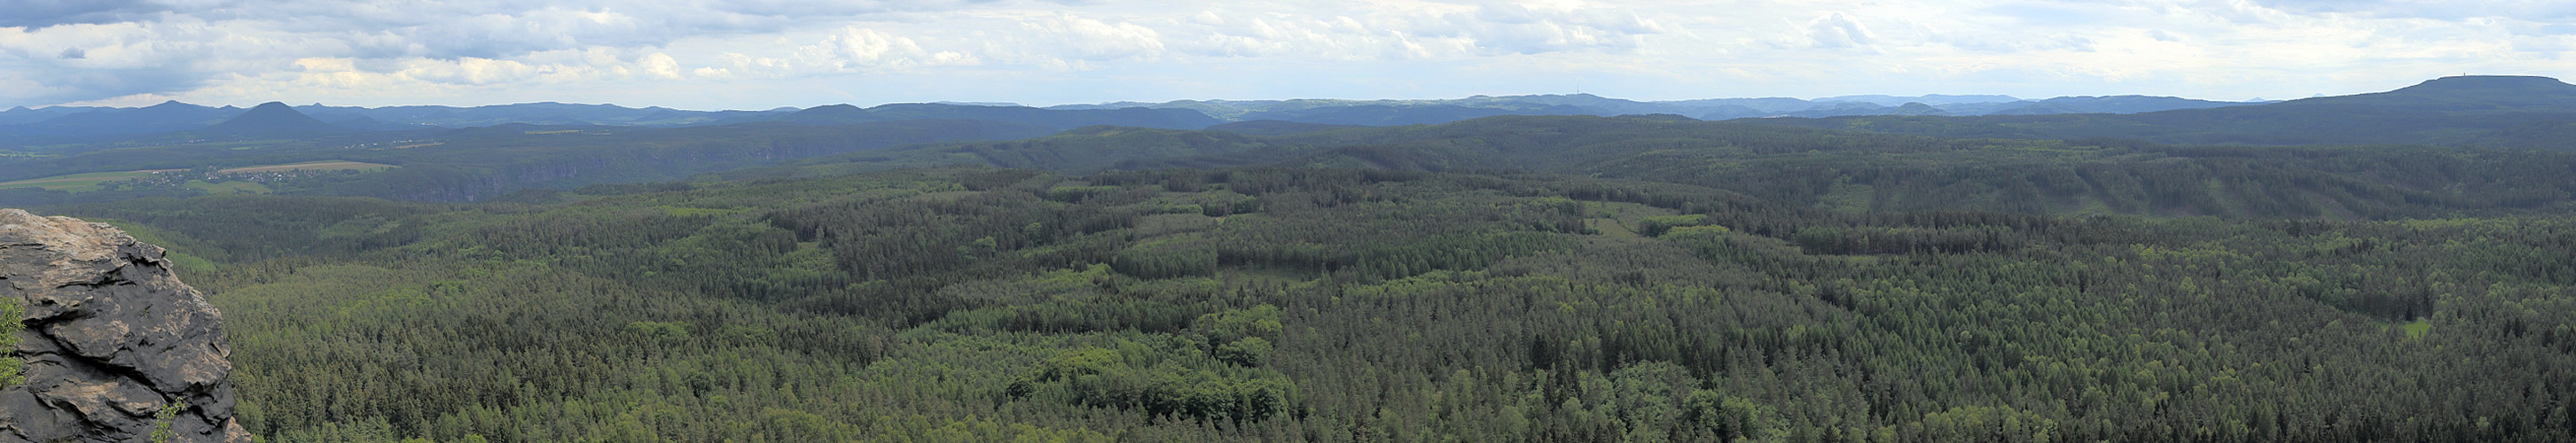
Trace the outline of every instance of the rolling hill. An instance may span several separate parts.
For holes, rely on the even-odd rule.
[[[2524,150],[2468,151],[2368,146],[2417,138],[2495,140],[2510,136],[2545,139],[2549,126],[2519,121],[2559,114],[2576,86],[2528,76],[2443,78],[2393,92],[2244,106],[2146,113],[2039,116],[1913,116],[1701,122],[1678,116],[1494,116],[1441,124],[1376,127],[1275,121],[1210,125],[1218,119],[1188,109],[1062,109],[950,104],[815,107],[765,122],[684,128],[513,125],[404,132],[259,149],[188,145],[128,148],[77,155],[0,161],[0,179],[16,180],[76,173],[344,159],[406,166],[399,171],[315,182],[291,192],[433,200],[479,200],[521,189],[678,179],[695,174],[801,177],[908,167],[979,165],[1082,173],[1167,168],[1302,166],[1428,171],[1519,170],[1690,183],[1803,205],[1855,212],[1889,212],[1939,207],[2044,214],[2128,214],[2370,219],[2553,210],[2574,194],[2566,154]],[[270,103],[221,127],[327,133],[328,126]],[[118,198],[108,194],[45,194],[21,189],[0,196],[0,201],[63,202]],[[2337,141],[2355,147],[2199,148],[2191,145],[2215,140],[2235,143]],[[1934,104],[1909,103],[1906,112],[1942,113]],[[1308,110],[1346,109],[1343,103],[1305,103]],[[1560,96],[1562,108],[1598,99]]]
[[[2116,137],[2179,144],[2416,144],[2506,146],[2561,149],[2570,147],[2566,137],[2576,132],[2576,86],[2545,77],[2493,76],[2443,77],[2389,92],[2295,100],[2258,105],[2121,114],[2075,114],[1943,117],[1938,116],[1789,118],[1764,120],[1770,124],[1957,137],[2053,138]]]
[[[109,108],[62,114],[31,123],[0,126],[0,132],[26,136],[51,137],[114,136],[160,133],[196,129],[219,123],[242,112],[241,108],[227,106],[219,108],[169,101],[157,105],[135,108]]]
[[[923,145],[799,161],[794,167],[748,169],[713,175],[716,179],[819,176],[912,167],[976,165],[1086,173],[1101,171],[1261,166],[1424,171],[1533,171],[1695,184],[1791,204],[1857,213],[1960,210],[2055,214],[2215,215],[2236,217],[2372,219],[2560,211],[2576,202],[2576,153],[2517,149],[2467,151],[2420,147],[2190,147],[2111,139],[2079,140],[1963,139],[1811,129],[1741,122],[1710,122],[1636,117],[1502,116],[1440,125],[1337,129],[1278,136],[1249,136],[1213,131],[1090,128],[1029,140]]]
[[[187,132],[192,134],[222,137],[255,138],[287,138],[310,137],[356,133],[366,131],[329,124],[308,116],[281,102],[269,102],[257,106],[215,125]]]

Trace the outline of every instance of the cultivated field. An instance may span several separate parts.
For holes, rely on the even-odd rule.
[[[289,164],[245,167],[219,170],[218,173],[243,173],[276,172],[296,170],[317,170],[321,171],[338,170],[367,170],[396,168],[392,165],[334,160],[319,161]]]
[[[99,190],[102,183],[138,178],[148,177],[154,174],[183,171],[185,169],[157,169],[132,171],[80,173],[6,182],[0,182],[0,189],[21,188],[39,188],[77,192]],[[315,171],[388,169],[397,167],[392,165],[338,160],[324,160],[289,164],[252,166],[217,170],[223,174],[277,172],[302,170]]]

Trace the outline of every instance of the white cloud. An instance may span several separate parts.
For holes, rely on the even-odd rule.
[[[979,57],[958,51],[928,49],[920,40],[872,28],[849,26],[820,33],[805,33],[771,38],[769,44],[746,44],[740,40],[675,47],[679,52],[701,47],[724,48],[707,57],[709,66],[691,71],[705,78],[738,77],[775,79],[817,75],[852,74],[875,74],[913,71],[931,67],[974,65],[980,63]]]
[[[2576,5],[2553,1],[2293,0],[1912,1],[1528,0],[1253,1],[1181,4],[1109,0],[1055,3],[1036,0],[885,0],[817,3],[784,0],[556,1],[534,6],[497,0],[407,1],[1,1],[0,106],[157,98],[235,104],[270,101],[392,104],[435,101],[462,104],[604,97],[627,103],[738,107],[808,104],[819,93],[855,100],[939,99],[1053,102],[1161,98],[1369,97],[1566,92],[1567,85],[1641,98],[1878,93],[2171,94],[2224,98],[2362,92],[2462,71],[2567,76],[2576,42]],[[659,94],[665,90],[733,92]]]
[[[1871,45],[1877,36],[1864,24],[1859,20],[1839,12],[1833,12],[1814,18],[1801,27],[1802,34],[1810,40],[1813,46],[1827,48],[1847,48]]]
[[[1160,32],[1132,23],[1124,22],[1112,23],[1068,14],[1043,18],[1024,24],[1036,40],[1054,43],[1056,57],[1084,60],[1111,60],[1133,58],[1151,59],[1160,56],[1165,49]]]
[[[1644,36],[1663,32],[1662,25],[1625,10],[1544,7],[1536,8],[1508,4],[1465,7],[1450,5],[1382,5],[1351,11],[1347,14],[1299,16],[1259,10],[1199,11],[1185,24],[1177,24],[1167,31],[1178,50],[1195,55],[1229,57],[1296,56],[1348,61],[1427,59],[1577,52],[1626,52],[1643,44]]]
[[[822,51],[839,69],[857,69],[877,67],[906,65],[919,58],[926,56],[927,52],[913,39],[895,36],[878,30],[847,26],[812,48]]]
[[[644,71],[658,77],[669,79],[681,79],[679,63],[669,55],[657,52],[644,57],[642,65]]]

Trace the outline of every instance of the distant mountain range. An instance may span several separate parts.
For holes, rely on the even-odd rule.
[[[1662,101],[1639,101],[1608,98],[1587,94],[1563,95],[1483,96],[1444,100],[1333,100],[1315,99],[1238,101],[1222,100],[1184,100],[1158,103],[1122,102],[1052,106],[1048,109],[1105,109],[1131,107],[1196,110],[1229,121],[1274,120],[1310,123],[1374,125],[1432,124],[1498,115],[1588,115],[1601,116],[1669,114],[1709,120],[1763,117],[1819,117],[1889,115],[2017,115],[2075,113],[2128,113],[2250,105],[2271,102],[2228,102],[2149,96],[2060,97],[2042,100],[2028,100],[2002,95],[1931,95],[1907,97],[1875,95],[1833,97],[1810,100],[1791,98],[1739,98]]]
[[[0,146],[119,142],[148,144],[209,138],[247,138],[492,126],[496,125],[689,127],[776,121],[825,125],[924,119],[978,120],[1060,130],[1095,124],[1172,129],[1200,129],[1233,122],[1272,121],[1320,125],[1380,126],[1443,123],[1502,115],[1621,115],[1664,114],[1710,120],[1756,117],[1816,117],[1898,115],[2006,115],[2143,112],[2252,104],[2144,96],[2080,97],[2029,100],[1997,95],[1854,96],[1817,99],[1757,98],[1668,101],[1638,101],[1576,94],[1562,95],[1484,96],[1441,100],[1186,100],[1158,103],[1124,102],[1034,107],[1005,103],[905,103],[863,108],[846,104],[762,110],[693,111],[658,107],[633,108],[607,104],[529,103],[470,107],[436,106],[359,107],[273,104],[253,121],[312,119],[282,124],[296,129],[217,127],[258,109],[201,106],[173,101],[140,108],[79,107],[15,108],[0,111]]]
[[[171,101],[152,106],[136,108],[77,108],[34,110],[14,109],[0,112],[0,123],[20,119],[20,114],[29,114],[30,122],[0,126],[0,132],[28,136],[73,136],[146,134],[181,131],[212,126],[242,113],[244,109],[230,106],[216,108]]]
[[[2150,96],[2060,97],[2034,101],[1999,95],[1851,96],[1814,99],[1766,98],[1636,101],[1581,94],[1472,97],[1440,100],[1185,100],[1156,103],[1123,102],[1032,107],[1001,103],[904,103],[862,108],[847,104],[754,111],[706,111],[556,103],[534,103],[472,107],[404,106],[375,108],[269,103],[254,108],[212,107],[175,102],[135,108],[57,107],[0,110],[0,147],[43,150],[81,150],[227,140],[293,139],[377,132],[430,131],[511,124],[574,127],[694,127],[761,123],[824,126],[904,121],[971,121],[1002,133],[1045,133],[1098,125],[1278,135],[1355,126],[1436,124],[1506,115],[1655,115],[1665,119],[1750,120],[1767,124],[1953,137],[2054,139],[2108,137],[2176,144],[2417,144],[2514,146],[2560,148],[2576,136],[2576,86],[2545,77],[2464,76],[2437,79],[2390,92],[2272,102],[2226,102]]]
[[[2576,86],[2540,77],[2452,77],[2390,92],[2250,105],[2128,113],[1958,115],[1976,103],[1992,109],[2139,109],[2190,103],[2147,97],[2081,97],[2011,102],[1959,96],[1701,100],[1682,105],[1609,99],[1586,95],[1494,97],[1419,102],[1385,101],[1174,102],[1178,107],[1120,106],[1038,108],[988,104],[835,105],[747,114],[686,127],[510,123],[454,129],[377,115],[341,114],[339,121],[277,102],[244,109],[170,103],[142,108],[60,111],[25,109],[0,114],[56,113],[9,129],[110,131],[92,138],[125,141],[82,145],[46,144],[66,136],[7,136],[26,143],[0,157],[0,182],[82,173],[282,164],[328,160],[400,165],[399,170],[361,176],[331,193],[392,198],[466,201],[496,197],[521,189],[680,179],[696,174],[819,158],[838,159],[824,170],[845,171],[962,164],[1086,171],[1175,167],[1314,165],[1430,170],[1554,170],[1613,176],[1641,170],[1710,180],[1749,176],[1722,160],[1742,155],[1744,141],[1790,137],[1804,142],[1762,142],[1766,155],[1808,151],[1813,141],[1835,149],[1916,149],[1923,152],[1982,151],[1999,146],[2097,148],[2180,145],[2470,145],[2568,150],[2576,134]],[[1828,109],[1875,111],[1865,116],[1743,118],[1713,123],[1670,111],[1672,105],[1780,114]],[[2168,155],[2309,155],[2345,147],[2310,148],[2304,151],[2204,150],[2183,147],[2158,151]],[[625,109],[586,105],[518,105],[517,111],[546,114]],[[2409,161],[2407,175],[2459,176],[2469,170]],[[24,192],[27,201],[75,202],[105,194]],[[2516,202],[2557,202],[2555,191],[2505,189]],[[1739,138],[1701,136],[1691,128],[1721,128]],[[451,110],[504,116],[512,108]],[[1426,126],[1390,126],[1446,119],[1470,120]],[[2491,150],[2433,148],[2425,152],[2484,152]],[[1928,195],[1910,202],[1943,201]]]

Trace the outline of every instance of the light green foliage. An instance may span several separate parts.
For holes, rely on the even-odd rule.
[[[1260,366],[1273,350],[1272,341],[1279,339],[1283,329],[1279,311],[1275,306],[1264,304],[1248,309],[1237,309],[1203,315],[1193,322],[1192,332],[1203,335],[1210,350],[1210,355],[1222,361],[1242,366]]]
[[[1261,366],[1272,351],[1272,346],[1269,341],[1260,337],[1246,337],[1218,346],[1211,355],[1222,361],[1241,366]]]
[[[1641,220],[1640,228],[1636,232],[1640,235],[1651,237],[1659,237],[1673,229],[1698,226],[1706,222],[1706,215],[1696,214],[1647,217]]]
[[[154,427],[148,436],[149,441],[156,443],[167,443],[177,436],[172,428],[173,422],[179,414],[186,410],[189,406],[183,401],[174,401],[159,409],[154,415]]]
[[[1770,407],[1741,397],[1726,395],[1707,390],[1692,390],[1682,401],[1682,418],[1694,425],[1703,426],[1717,438],[1727,441],[1783,441],[1787,433],[1777,412]]]
[[[1848,213],[1868,213],[1876,206],[1874,202],[1876,191],[1871,185],[1851,183],[1847,178],[1835,182],[1818,201],[1818,206],[1832,211]]]
[[[631,322],[626,325],[626,330],[640,336],[661,340],[685,340],[690,338],[690,332],[686,324],[674,322]]]
[[[914,415],[899,417],[880,417],[876,422],[885,423],[886,431],[880,436],[863,440],[870,442],[901,443],[963,442],[968,441],[1050,443],[1110,443],[1118,440],[1109,435],[1083,428],[1053,429],[1022,423],[1008,423],[976,418],[961,420],[947,420]],[[819,439],[802,441],[828,441]]]
[[[1263,337],[1276,339],[1283,329],[1280,312],[1277,307],[1265,304],[1246,309],[1237,309],[1203,315],[1193,322],[1193,329],[1198,332],[1207,336],[1211,343],[1226,343],[1245,338],[1258,338]]]
[[[1697,225],[1695,226],[1683,226],[1672,228],[1664,232],[1664,236],[1690,237],[1699,236],[1708,236],[1721,235],[1733,231],[1725,226],[1709,225]]]
[[[1968,406],[1925,414],[1922,420],[1902,425],[1895,433],[1906,441],[1975,441],[2021,443],[2040,443],[2060,441],[2057,435],[2059,426],[2055,421],[2028,412],[2006,407],[1978,407]]]

